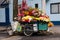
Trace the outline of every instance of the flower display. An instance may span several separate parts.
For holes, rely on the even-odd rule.
[[[49,22],[48,25],[48,27],[51,27],[55,25],[51,22]]]
[[[45,13],[41,13],[44,11],[40,12],[42,11],[36,8],[29,7],[28,9],[24,10],[22,10],[21,14],[24,14],[23,18],[20,14],[20,17],[22,17],[22,20],[28,21],[29,19],[31,22],[31,18],[33,20],[36,19],[34,20],[39,20],[40,22],[40,20],[48,22],[50,22],[49,15],[48,17]]]
[[[22,20],[21,21],[23,21],[23,22],[31,22],[33,20],[33,21],[36,20],[37,21],[38,20],[38,21],[50,22],[50,19],[48,15],[46,15],[46,13],[43,12],[44,11],[37,8],[33,8],[26,5],[26,3],[25,4],[23,2],[22,5],[24,5],[24,6],[21,6],[20,10],[17,10],[21,12],[18,12],[19,15],[17,15],[21,17]],[[52,24],[49,23],[48,26],[51,26]],[[20,14],[21,13],[21,14]]]
[[[22,17],[22,21],[27,22],[29,22],[34,18],[30,16],[24,16],[26,17]]]

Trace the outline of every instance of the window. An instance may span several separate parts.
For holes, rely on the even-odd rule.
[[[35,4],[35,8],[38,8],[38,4]]]
[[[60,12],[60,3],[59,5],[59,14]]]
[[[50,12],[51,10],[51,14],[60,14],[60,3],[53,3],[52,2],[50,10],[51,8]]]

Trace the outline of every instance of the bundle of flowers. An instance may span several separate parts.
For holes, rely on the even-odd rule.
[[[38,21],[36,20],[40,21],[49,22],[50,27],[52,24],[50,23],[50,19],[48,15],[45,14],[47,13],[45,13],[41,10],[37,8],[33,8],[26,5],[28,4],[24,3],[24,6],[22,1],[22,3],[23,6],[22,6],[18,7],[18,17],[21,17],[19,19],[24,22],[30,22],[35,20]]]
[[[22,17],[22,21],[25,20],[29,20],[30,18],[30,22],[32,18],[32,20],[36,20],[40,21],[40,20],[48,22],[50,21],[49,16],[48,16],[40,11],[39,9],[33,8],[29,8],[25,10],[23,10],[21,14],[25,15],[23,16]]]

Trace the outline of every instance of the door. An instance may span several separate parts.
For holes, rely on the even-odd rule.
[[[10,21],[9,23],[9,5],[6,5],[8,6],[4,8],[0,8],[0,26],[2,26],[9,25]]]

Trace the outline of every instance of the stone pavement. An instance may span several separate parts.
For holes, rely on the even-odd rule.
[[[5,26],[0,26],[0,31],[3,31],[7,29],[7,27]]]
[[[60,33],[60,25],[55,25],[55,26],[50,28],[51,31],[55,33]]]
[[[54,33],[53,35],[49,35],[45,36],[37,35],[36,34],[30,37],[23,36],[17,35],[9,37],[6,32],[0,32],[0,40],[60,40],[60,26],[58,25],[59,26],[55,26],[49,29],[53,31],[51,32],[55,32]],[[0,30],[3,29],[3,31],[5,27],[1,27]]]

